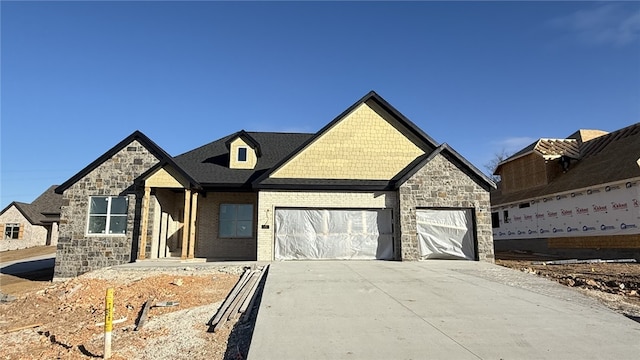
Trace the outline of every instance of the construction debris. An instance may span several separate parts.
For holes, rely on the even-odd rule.
[[[638,295],[640,288],[640,265],[634,259],[598,260],[570,260],[534,262],[519,260],[496,260],[497,264],[555,280],[566,286],[578,288],[621,296],[625,302],[640,305],[640,299]]]
[[[40,327],[44,324],[40,323],[34,323],[36,324],[25,325],[27,326],[22,326],[14,328],[7,330],[7,333],[10,333],[22,330],[31,328]]]
[[[127,319],[127,317],[123,317],[123,318],[117,320],[113,320],[112,323],[113,324],[117,324],[125,322]],[[103,322],[99,322],[101,323],[96,323],[95,326],[103,326],[106,324]]]
[[[147,315],[152,303],[152,300],[147,300],[144,305],[138,321],[134,330],[134,331],[138,331],[143,327],[147,320]]]
[[[179,304],[179,302],[175,301],[165,301],[163,302],[159,302],[154,305],[154,307],[167,307],[178,306]]]
[[[0,293],[0,303],[6,303],[14,301],[16,298],[16,297],[9,294],[4,294]]]
[[[604,263],[636,263],[636,259],[613,259],[609,260],[595,259],[582,260],[574,259],[569,259],[567,260],[540,261],[532,262],[533,265],[556,265],[579,264],[583,264]]]
[[[247,268],[238,282],[232,291],[226,299],[215,315],[209,322],[209,332],[215,332],[222,328],[227,320],[234,320],[243,315],[245,319],[249,316],[256,297],[256,290],[259,286],[268,270],[268,264],[260,270],[252,270]]]
[[[34,282],[32,290],[26,289],[16,293],[5,291],[5,281],[2,291],[18,298],[14,302],[0,304],[0,359],[76,359],[101,358],[104,349],[102,329],[94,324],[104,321],[104,297],[106,288],[114,286],[116,295],[114,299],[115,315],[113,320],[127,317],[125,321],[114,326],[114,346],[112,359],[122,360],[129,359],[202,359],[223,360],[226,353],[233,353],[239,345],[243,358],[247,354],[251,333],[244,328],[234,329],[228,321],[226,327],[216,333],[207,333],[208,327],[205,323],[220,305],[239,279],[243,269],[234,265],[214,267],[190,268],[129,269],[100,269],[63,282]],[[133,331],[144,303],[153,298],[146,323],[139,332]],[[156,307],[157,302],[176,302],[179,306]],[[171,284],[177,278],[183,279],[183,287]],[[30,327],[42,323],[41,327]]]

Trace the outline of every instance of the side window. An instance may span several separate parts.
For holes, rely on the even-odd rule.
[[[6,223],[4,227],[4,238],[5,240],[16,239],[22,239],[22,233],[21,229],[20,224],[16,223]]]
[[[504,210],[503,213],[504,224],[505,223],[509,223],[510,221],[509,222],[509,217],[508,210]]]
[[[122,235],[126,233],[127,222],[128,202],[127,197],[114,197],[96,196],[90,198],[88,219],[87,234]]]
[[[497,212],[492,212],[491,214],[492,224],[492,228],[498,228],[500,227],[499,218],[499,213]]]

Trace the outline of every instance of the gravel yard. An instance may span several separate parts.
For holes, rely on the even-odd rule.
[[[16,295],[17,299],[0,305],[0,330],[3,340],[2,359],[50,359],[54,358],[77,359],[103,357],[103,327],[95,325],[104,321],[104,300],[107,287],[114,287],[114,320],[126,318],[123,322],[114,325],[112,359],[238,359],[246,357],[255,319],[255,310],[247,323],[227,322],[223,328],[215,333],[209,333],[207,324],[238,280],[243,269],[239,267],[193,269],[187,267],[178,269],[142,270],[103,269],[60,283],[37,283],[33,291],[26,291]],[[148,321],[142,329],[134,331],[136,321],[145,302],[151,299],[153,303],[167,301],[180,302],[177,306],[151,308],[148,313]]]
[[[548,264],[540,260],[516,260],[498,259],[496,264],[547,278],[552,281],[556,281],[566,286],[571,287],[588,295],[596,298],[608,307],[633,319],[640,321],[640,263],[597,263],[575,264]]]

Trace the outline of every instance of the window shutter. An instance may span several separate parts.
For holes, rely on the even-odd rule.
[[[20,224],[19,229],[18,235],[18,239],[21,240],[23,239],[24,231],[24,225],[22,224]]]
[[[2,230],[2,234],[0,234],[0,239],[5,239],[6,237],[6,233],[5,235],[6,230],[5,225],[4,223],[0,223],[0,229]]]

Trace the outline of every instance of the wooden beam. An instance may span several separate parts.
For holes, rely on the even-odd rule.
[[[194,192],[192,195],[191,213],[190,222],[190,230],[188,258],[193,260],[194,256],[195,243],[196,235],[196,225],[197,213],[198,193]]]
[[[222,305],[218,308],[217,312],[213,318],[208,322],[209,328],[208,332],[214,332],[219,323],[226,321],[226,318],[223,318],[223,316],[226,312],[228,308],[235,299],[237,295],[245,284],[249,278],[251,271],[247,269],[244,272],[241,277],[232,290],[228,295]]]
[[[150,299],[145,302],[142,311],[135,328],[134,327],[134,331],[139,331],[146,323],[148,316],[148,312],[152,304],[152,299]]]
[[[26,329],[43,326],[43,324],[41,323],[40,323],[29,324],[31,325],[22,326],[18,327],[7,330],[7,333],[10,333]]]
[[[148,225],[149,205],[150,201],[151,191],[150,187],[145,187],[142,202],[142,221],[139,240],[139,249],[138,260],[142,260],[146,258],[146,253],[147,233]]]
[[[183,224],[182,241],[182,246],[181,259],[183,260],[187,259],[188,243],[189,238],[190,234],[189,227],[190,229],[190,216],[191,194],[191,189],[185,189],[184,200]]]

